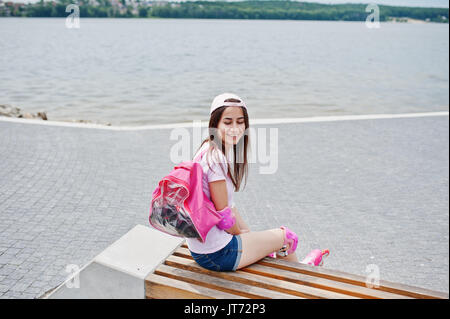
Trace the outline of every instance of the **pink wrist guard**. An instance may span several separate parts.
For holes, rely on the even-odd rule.
[[[232,211],[228,206],[226,207],[220,211],[217,212],[223,217],[217,225],[218,228],[222,230],[228,229],[232,227],[235,223],[235,217],[232,216]]]

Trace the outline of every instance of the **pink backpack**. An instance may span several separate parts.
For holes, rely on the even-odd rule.
[[[207,234],[213,226],[219,223],[222,217],[216,210],[214,205],[203,191],[203,186],[202,181],[203,171],[201,165],[194,160],[192,161],[186,161],[176,165],[170,174],[166,176],[159,181],[158,185],[152,194],[149,219],[150,225],[156,229],[173,236],[189,238],[196,238],[204,243]],[[201,157],[205,151],[198,156]]]

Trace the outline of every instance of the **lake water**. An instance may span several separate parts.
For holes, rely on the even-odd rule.
[[[379,29],[371,29],[361,22],[344,22],[265,20],[148,19],[90,19],[81,17],[79,30],[65,28],[65,18],[0,18],[0,104],[10,104],[29,112],[45,111],[50,120],[79,119],[110,122],[114,125],[137,125],[185,122],[196,119],[207,120],[209,116],[209,106],[214,96],[224,92],[235,92],[247,102],[250,118],[278,118],[334,115],[448,111],[449,101],[449,24],[420,24],[382,23]]]

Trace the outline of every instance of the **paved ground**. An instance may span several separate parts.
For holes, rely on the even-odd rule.
[[[278,127],[279,143],[278,170],[272,175],[258,174],[259,164],[251,164],[249,181],[243,192],[235,193],[236,205],[253,231],[286,225],[299,234],[300,244],[297,253],[302,258],[310,249],[327,247],[332,251],[324,267],[365,275],[369,265],[377,265],[381,279],[449,292],[449,121],[448,116],[267,125],[263,127]],[[70,264],[82,266],[138,223],[147,225],[150,196],[158,180],[174,167],[169,158],[169,149],[176,142],[170,140],[170,130],[118,131],[0,122],[0,298],[33,298],[61,283],[68,275],[64,268]]]

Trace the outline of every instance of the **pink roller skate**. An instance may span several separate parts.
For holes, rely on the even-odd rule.
[[[283,229],[285,234],[284,239],[283,247],[277,252],[276,251],[276,255],[283,257],[285,257],[290,254],[294,253],[297,247],[298,243],[298,236],[292,231],[286,227],[284,226],[279,227]]]
[[[324,261],[324,258],[328,256],[330,252],[329,251],[328,249],[323,250],[317,249],[313,249],[301,262],[301,263],[316,266],[322,266]]]
[[[268,257],[276,259],[277,255],[283,257],[284,257],[292,253],[296,250],[298,243],[298,236],[293,232],[286,227],[285,226],[281,226],[282,229],[285,230],[285,237],[283,247],[277,252],[273,252],[266,256]],[[286,253],[287,246],[287,244],[290,244],[290,248]]]

